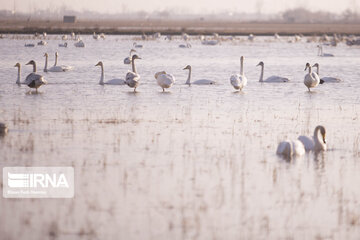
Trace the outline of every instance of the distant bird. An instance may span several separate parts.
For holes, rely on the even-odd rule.
[[[315,128],[313,137],[311,138],[307,136],[299,136],[298,140],[302,142],[304,146],[306,151],[325,151],[327,150],[326,139],[326,132],[325,127],[319,125]]]
[[[132,54],[137,51],[133,49],[131,49],[129,55],[129,57],[126,57],[124,60],[124,64],[131,64],[132,60]]]
[[[66,41],[64,44],[58,44],[59,47],[65,47],[66,48],[68,44],[67,43]]]
[[[135,41],[133,44],[133,47],[138,48],[143,48],[143,45],[139,44],[138,45]]]
[[[132,71],[129,71],[126,75],[125,82],[129,87],[134,88],[134,92],[136,92],[136,88],[138,87],[140,78],[140,75],[137,73],[135,65],[135,60],[137,59],[141,59],[140,57],[135,54],[135,55],[132,56]]]
[[[250,41],[253,41],[255,37],[253,34],[250,34],[248,37],[249,42]]]
[[[1,122],[0,123],[0,136],[2,136],[2,137],[6,135],[8,132],[8,128],[6,124]]]
[[[43,46],[47,44],[47,42],[42,40],[36,44],[42,46]]]
[[[99,83],[101,85],[105,85],[103,84],[110,85],[123,85],[125,84],[125,80],[121,79],[112,79],[105,82],[104,81],[104,68],[103,63],[104,62],[100,61],[94,66],[100,66],[101,68],[101,77]]]
[[[342,82],[342,80],[338,78],[332,77],[323,77],[321,78],[320,79],[320,84],[327,83],[335,83]],[[316,71],[318,75],[319,76],[320,76],[319,73],[319,65],[320,64],[316,63],[311,67],[316,67],[317,69],[317,71]]]
[[[282,156],[285,158],[290,160],[293,157],[300,156],[304,154],[305,154],[305,150],[304,146],[302,142],[298,140],[293,141],[289,140],[285,140],[285,141],[280,142],[275,153]]]
[[[74,43],[75,47],[85,47],[85,43],[81,40],[77,41],[79,42]]]
[[[334,55],[329,53],[324,53],[323,50],[323,46],[321,45],[317,45],[318,49],[318,56],[325,57],[334,57]]]
[[[235,74],[230,77],[230,82],[234,89],[239,90],[241,91],[247,84],[247,79],[244,73],[244,68],[243,66],[244,58],[242,55],[240,58],[240,74]]]
[[[188,65],[182,70],[189,70],[188,78],[185,84],[189,85],[189,86],[193,84],[196,85],[214,85],[215,83],[215,81],[211,80],[203,79],[197,80],[193,82],[191,82],[191,75],[192,69],[190,65]]]
[[[157,80],[157,84],[163,89],[163,93],[165,90],[165,88],[170,88],[175,82],[175,78],[172,74],[168,74],[164,71],[160,71],[162,72],[157,72],[155,75],[155,79]]]
[[[94,32],[93,34],[93,38],[96,40],[97,40],[101,37],[99,35]]]
[[[274,83],[289,82],[289,79],[284,77],[276,76],[273,75],[273,76],[266,78],[268,79],[263,80],[264,70],[264,64],[262,61],[260,62],[255,66],[261,66],[261,73],[260,77],[259,82]]]
[[[33,65],[33,72],[28,75],[25,80],[24,84],[31,88],[35,88],[37,93],[38,89],[38,88],[45,84],[47,84],[47,82],[44,78],[44,77],[36,73],[36,64],[34,60],[30,60],[26,65]]]
[[[308,89],[310,93],[310,88],[313,88],[319,85],[320,81],[320,79],[318,75],[314,72],[312,72],[312,69],[310,64],[308,63],[306,63],[306,66],[304,70],[305,72],[308,68],[309,70],[309,72],[305,75],[304,80],[304,84]]]
[[[181,44],[180,43],[179,48],[191,48],[192,47],[190,43],[185,43],[187,44]]]
[[[25,47],[35,47],[35,44],[29,43],[31,44],[25,44]]]

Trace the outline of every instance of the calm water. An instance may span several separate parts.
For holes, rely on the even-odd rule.
[[[180,40],[136,41],[145,47],[137,50],[142,59],[137,61],[137,68],[142,80],[136,95],[128,86],[99,86],[100,68],[93,66],[100,60],[104,61],[106,79],[124,76],[131,66],[122,64],[134,41],[134,36],[107,36],[106,40],[93,40],[91,35],[83,37],[86,48],[75,48],[70,40],[68,48],[58,48],[61,36],[51,36],[47,46],[25,48],[24,44],[40,40],[0,39],[0,121],[8,123],[9,134],[0,140],[0,167],[11,166],[73,166],[75,170],[75,199],[0,199],[0,235],[2,239],[40,239],[48,236],[55,239],[318,239],[360,239],[360,134],[359,130],[360,98],[359,48],[351,48],[342,43],[335,47],[326,47],[323,51],[335,54],[334,58],[317,57],[316,43],[288,43],[284,40],[275,42],[271,38],[259,37],[252,43],[245,41],[245,37],[216,46],[203,46],[198,39],[191,40],[192,49],[179,49]],[[327,130],[328,152],[317,154],[309,153],[290,162],[275,155],[277,143],[286,138],[295,139],[300,135],[312,135],[315,127],[321,123]],[[16,62],[22,63],[22,81],[32,68],[23,64],[32,59],[36,60],[39,70],[50,84],[40,88],[40,94],[29,94],[29,87],[15,85],[17,69],[13,67]],[[320,85],[311,94],[303,84],[305,62],[320,63],[321,76],[334,76],[343,79],[342,83]],[[242,93],[235,92],[229,82],[230,75],[239,72],[239,56],[245,56],[245,72],[249,83]],[[49,52],[49,65],[54,64],[54,51],[59,51],[59,63],[73,66],[75,71],[63,73],[42,73],[45,52]],[[275,74],[290,78],[292,82],[284,84],[259,84],[260,68],[254,66],[260,61],[265,61],[265,77]],[[178,82],[165,94],[154,80],[154,73],[163,70],[173,74]],[[186,86],[187,71],[181,69],[188,64],[192,65],[194,80],[204,78],[214,80],[219,84],[212,86]]]

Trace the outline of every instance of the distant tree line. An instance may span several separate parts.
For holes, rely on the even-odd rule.
[[[288,23],[337,23],[335,22],[342,23],[353,23],[360,22],[360,18],[358,14],[356,12],[349,9],[345,11],[341,14],[340,15],[334,14],[328,12],[320,11],[313,12],[304,8],[295,8],[297,9],[293,9],[285,11],[282,15],[283,21],[287,22]]]

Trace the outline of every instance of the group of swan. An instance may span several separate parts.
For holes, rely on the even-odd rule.
[[[50,67],[49,69],[47,68],[48,62],[48,55],[46,52],[44,55],[45,59],[45,63],[44,72],[63,72],[72,70],[72,68],[71,66],[63,65],[59,66],[57,65],[58,57],[58,52],[56,52],[55,55],[55,61],[54,66]]]
[[[308,89],[310,92],[310,88],[313,88],[319,85],[319,84],[328,83],[334,83],[341,82],[342,80],[338,78],[332,77],[324,77],[320,79],[319,74],[319,65],[320,64],[316,63],[311,67],[312,66],[308,63],[306,63],[305,72],[308,68],[309,70],[309,72],[305,75],[304,79],[304,83],[305,85]],[[312,69],[312,67],[316,67],[317,68],[317,72],[313,72]]]
[[[45,84],[47,84],[47,82],[42,75],[36,73],[37,67],[36,69],[36,64],[34,60],[30,60],[26,65],[32,65],[33,67],[33,72],[29,74],[28,75],[23,83],[22,81],[21,83],[21,67],[20,63],[16,63],[14,67],[17,67],[18,69],[18,75],[16,83],[19,85],[22,84],[24,84],[31,88],[35,88],[37,93],[39,87],[40,87]]]
[[[320,125],[315,128],[314,133],[314,134],[311,138],[307,136],[299,136],[297,140],[291,141],[293,140],[286,140],[279,143],[276,153],[283,156],[288,159],[290,159],[295,156],[299,156],[303,155],[306,151],[314,151],[316,152],[321,151],[325,151],[327,150],[326,139],[326,131],[324,127]]]

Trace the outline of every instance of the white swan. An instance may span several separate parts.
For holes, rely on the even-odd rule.
[[[155,79],[157,80],[157,84],[163,89],[163,92],[165,91],[164,89],[166,88],[170,88],[175,82],[175,78],[172,74],[168,74],[164,71],[160,71],[162,72],[157,72],[155,75]]]
[[[72,70],[73,67],[71,66],[66,65],[62,65],[58,66],[57,63],[59,54],[57,53],[59,52],[55,52],[55,62],[54,67],[59,67],[64,71],[68,71]]]
[[[42,46],[48,45],[47,44],[47,42],[42,40],[36,44]]]
[[[129,87],[134,88],[134,92],[136,92],[136,88],[138,87],[140,78],[140,75],[137,73],[135,65],[135,60],[138,59],[142,59],[139,57],[136,54],[132,56],[132,71],[130,71],[126,74],[126,78],[125,82]]]
[[[323,50],[323,46],[321,45],[317,45],[318,51],[318,56],[325,57],[334,57],[334,55],[329,53],[324,53]]]
[[[129,55],[129,57],[126,57],[124,60],[124,64],[131,64],[132,54],[133,53],[137,51],[133,49],[131,49]]]
[[[309,73],[306,74],[304,78],[304,83],[305,85],[308,89],[310,92],[310,88],[313,88],[319,85],[320,81],[319,76],[314,72],[312,72],[312,69],[310,64],[308,63],[306,63],[305,72],[308,68],[309,69]]]
[[[289,82],[289,79],[284,77],[276,76],[273,75],[273,76],[266,78],[268,79],[263,80],[264,70],[264,64],[262,61],[260,62],[255,66],[261,66],[261,73],[259,81],[260,82],[274,83]]]
[[[245,75],[244,74],[244,70],[243,66],[244,58],[242,55],[240,58],[240,74],[235,74],[230,77],[230,82],[233,87],[237,90],[241,90],[240,91],[247,85],[247,79]]]
[[[37,93],[38,88],[45,84],[47,84],[47,82],[44,78],[44,77],[38,74],[36,74],[36,64],[34,60],[30,60],[26,65],[33,65],[33,72],[28,75],[25,80],[24,84],[31,88],[35,88]]]
[[[100,37],[100,35],[99,35],[94,32],[93,34],[93,38],[96,40],[98,40]]]
[[[192,67],[189,65],[182,69],[185,70],[189,70],[188,77],[188,78],[185,84],[189,85],[193,84],[198,85],[211,85],[215,84],[215,81],[204,79],[197,80],[193,82],[191,82],[191,77]]]
[[[138,45],[135,41],[133,44],[133,47],[138,48],[143,48],[143,45],[139,44]]]
[[[300,136],[299,135],[298,140],[302,142],[304,146],[306,151],[325,151],[327,150],[326,139],[326,131],[324,127],[320,125],[316,127],[314,131],[314,135],[312,138],[305,136]],[[319,135],[320,132],[321,138]]]
[[[55,62],[54,66],[53,66],[49,68],[47,68],[48,64],[48,54],[46,53],[44,54],[45,60],[44,72],[63,72],[71,70],[73,68],[70,66],[59,66],[55,65],[57,64],[58,53],[56,51],[55,56]]]
[[[333,83],[342,82],[342,80],[338,78],[332,77],[323,77],[321,78],[320,79],[320,84],[327,83]],[[316,71],[319,76],[319,65],[320,64],[316,63],[311,67],[316,67],[317,69],[317,71]]]
[[[101,85],[107,84],[108,85],[123,85],[125,84],[125,80],[121,79],[112,79],[105,82],[104,81],[104,68],[103,63],[104,62],[100,61],[94,66],[100,66],[101,68],[101,77],[99,83]]]
[[[181,44],[180,43],[179,48],[191,48],[192,47],[190,43],[185,43],[187,44]]]
[[[304,154],[305,153],[305,149],[303,144],[301,141],[297,140],[293,141],[289,140],[285,140],[285,141],[280,142],[277,148],[276,153],[276,154],[281,155],[287,159],[291,159],[294,156],[300,156]]]

